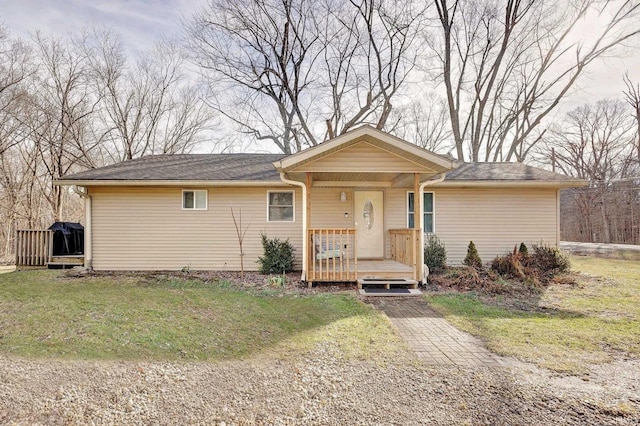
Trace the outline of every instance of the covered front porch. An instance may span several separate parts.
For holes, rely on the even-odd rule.
[[[307,230],[307,270],[306,279],[310,286],[315,282],[357,282],[364,279],[405,280],[409,283],[422,281],[421,257],[419,253],[421,244],[421,229],[388,229],[388,237],[390,244],[390,253],[389,257],[373,258],[358,258],[357,239],[357,230],[353,228],[312,228]]]
[[[443,181],[445,172],[455,167],[452,161],[370,127],[366,126],[274,163],[284,183],[302,187],[303,279],[310,284],[326,282],[362,282],[366,280],[383,280],[387,287],[395,281],[407,280],[415,283],[423,281],[423,257],[424,201],[422,196],[425,186]]]

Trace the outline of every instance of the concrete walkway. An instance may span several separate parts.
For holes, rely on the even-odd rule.
[[[0,274],[5,273],[12,272],[16,270],[15,265],[3,265],[1,266],[0,267]]]
[[[485,348],[480,340],[468,334],[457,329],[428,307],[426,301],[406,298],[386,298],[377,300],[372,304],[385,313],[408,344],[424,362],[434,365],[487,366],[493,367],[505,364],[502,359]]]

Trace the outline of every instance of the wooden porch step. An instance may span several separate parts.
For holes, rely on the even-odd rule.
[[[53,256],[50,261],[45,264],[50,269],[61,269],[71,268],[75,266],[84,266],[84,255],[67,255],[63,256]]]
[[[70,269],[77,266],[84,266],[84,264],[82,263],[74,263],[54,262],[50,262],[48,263],[47,264],[47,268],[50,269]]]
[[[357,280],[358,286],[359,289],[368,288],[382,288],[386,289],[401,288],[417,289],[418,285],[418,281],[404,278],[363,278]]]
[[[395,288],[391,289],[365,288],[363,289],[359,289],[358,291],[360,295],[368,297],[394,297],[421,296],[422,292],[418,289]]]

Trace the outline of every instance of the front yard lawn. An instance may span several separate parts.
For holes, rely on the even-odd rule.
[[[556,284],[549,286],[541,293],[526,300],[502,296],[488,296],[476,293],[434,293],[427,296],[430,304],[456,326],[482,338],[491,350],[500,354],[518,357],[558,371],[581,372],[590,364],[596,364],[640,355],[640,262],[590,257],[572,257],[572,263],[578,285]]]
[[[100,275],[93,277],[70,278],[58,271],[30,271],[0,274],[0,353],[31,357],[58,357],[76,359],[217,360],[250,356],[258,353],[276,356],[295,356],[311,349],[319,342],[329,339],[340,347],[347,356],[366,357],[392,356],[402,345],[382,314],[356,300],[353,296],[324,294],[316,295],[287,294],[281,291],[248,291],[239,289],[224,281],[206,281],[167,275],[133,274]]]

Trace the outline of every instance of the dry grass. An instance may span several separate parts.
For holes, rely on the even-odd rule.
[[[460,293],[432,294],[427,297],[432,305],[455,325],[484,339],[490,349],[501,354],[517,357],[554,370],[580,373],[591,365],[628,357],[638,357],[640,351],[640,263],[633,261],[591,257],[577,257],[572,259],[577,285],[552,284],[543,292],[525,299],[506,296],[485,296],[479,293]]]

